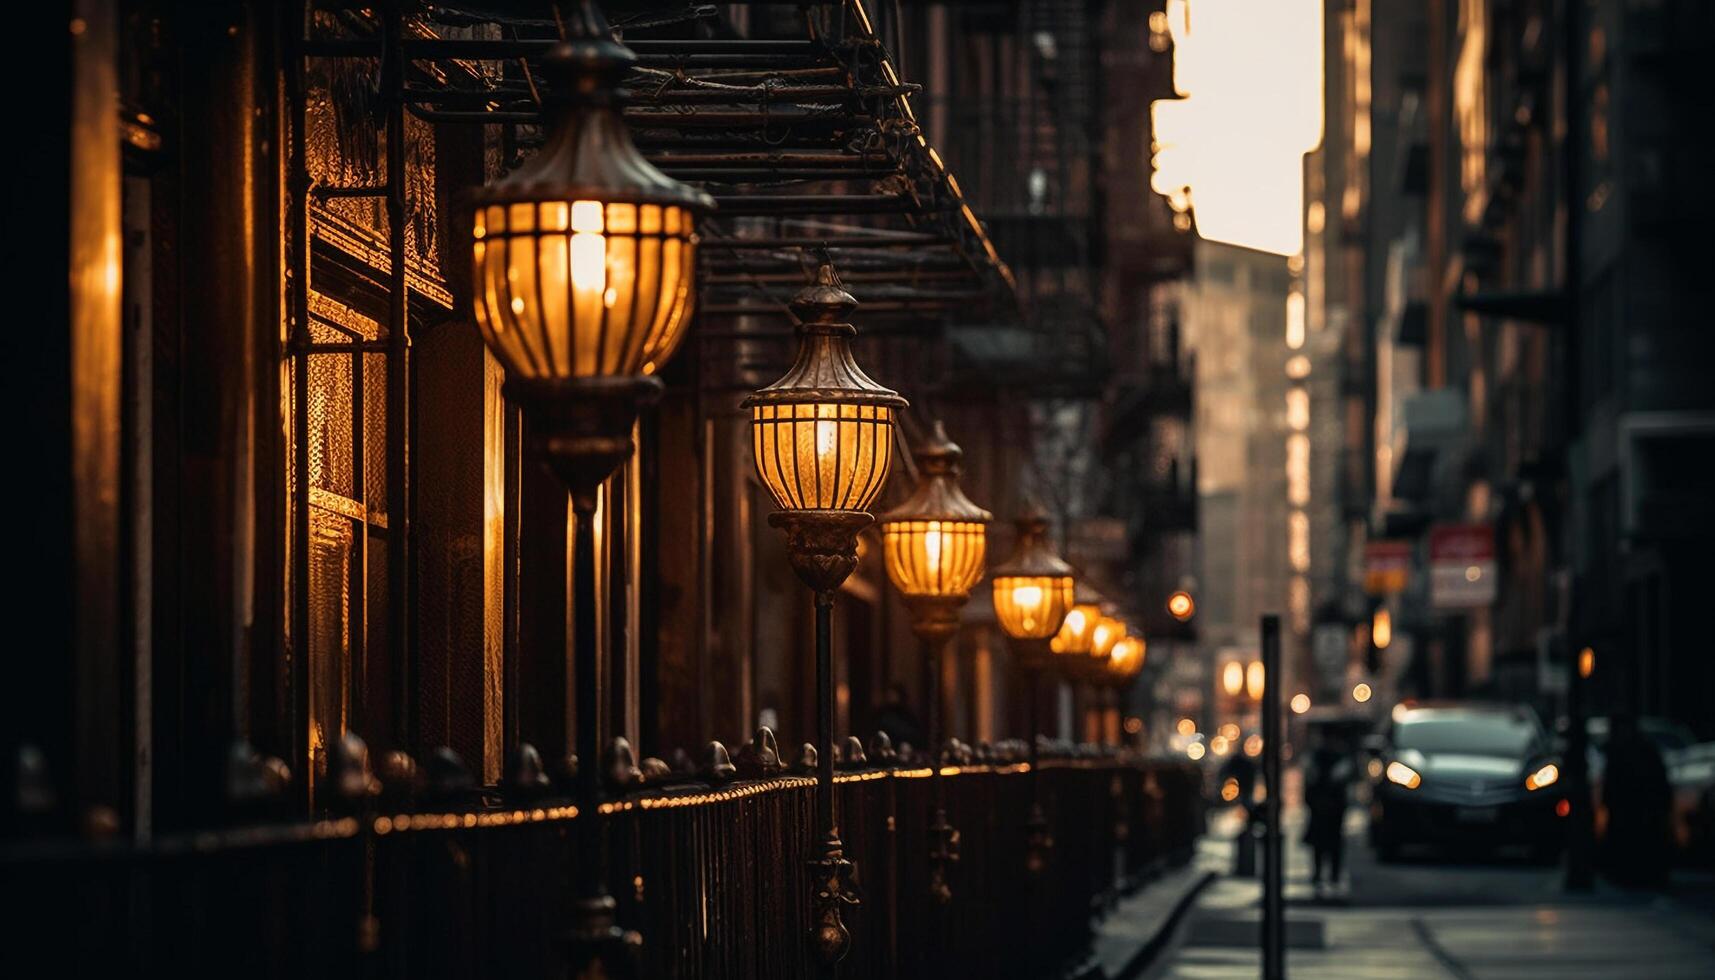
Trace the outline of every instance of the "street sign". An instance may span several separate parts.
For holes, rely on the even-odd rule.
[[[1438,609],[1478,608],[1490,605],[1495,599],[1498,585],[1493,528],[1485,524],[1442,524],[1431,527],[1429,535],[1431,604]]]
[[[1390,595],[1405,591],[1409,583],[1412,560],[1412,543],[1401,540],[1375,540],[1366,543],[1364,549],[1364,587],[1367,594],[1374,595]]]

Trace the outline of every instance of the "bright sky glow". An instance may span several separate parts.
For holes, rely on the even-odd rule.
[[[1151,184],[1180,210],[1193,205],[1198,234],[1207,239],[1287,255],[1302,251],[1303,155],[1317,148],[1322,138],[1322,0],[1169,0],[1167,12],[1175,46],[1174,85],[1183,99],[1152,103],[1156,145]]]

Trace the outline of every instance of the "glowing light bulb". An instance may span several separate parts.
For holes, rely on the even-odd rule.
[[[580,294],[604,289],[606,276],[606,242],[603,233],[603,213],[601,203],[593,201],[578,201],[573,203],[571,213],[572,238],[570,259],[574,291]]]
[[[1043,590],[1039,585],[1024,584],[1013,587],[1012,596],[1015,606],[1025,611],[1025,625],[1027,629],[1034,629],[1036,625],[1036,616],[1030,611],[1040,608],[1044,595]]]
[[[817,421],[815,425],[816,431],[816,454],[820,460],[829,460],[834,456],[837,450],[838,436],[838,423],[834,421]]]
[[[1042,590],[1039,586],[1031,585],[1021,585],[1013,589],[1013,601],[1025,607],[1032,607],[1040,603],[1042,598]]]
[[[924,536],[924,543],[925,561],[931,574],[938,574],[940,568],[942,549],[942,536],[940,521],[930,521]]]

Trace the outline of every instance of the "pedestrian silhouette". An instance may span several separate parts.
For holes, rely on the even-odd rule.
[[[1303,766],[1305,801],[1309,816],[1304,839],[1313,851],[1312,884],[1319,897],[1325,886],[1338,887],[1343,872],[1344,818],[1349,798],[1349,789],[1355,770],[1345,745],[1337,737],[1324,733],[1315,736],[1315,743]]]
[[[1639,731],[1635,716],[1618,713],[1611,718],[1601,798],[1608,812],[1607,830],[1603,844],[1605,872],[1615,883],[1637,887],[1660,887],[1667,882],[1669,856],[1669,817],[1671,794],[1665,766],[1658,748]]]

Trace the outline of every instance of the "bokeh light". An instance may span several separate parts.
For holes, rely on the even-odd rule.
[[[1189,593],[1182,590],[1173,593],[1169,598],[1167,608],[1170,614],[1176,619],[1183,622],[1188,620],[1195,614],[1195,602]]]

